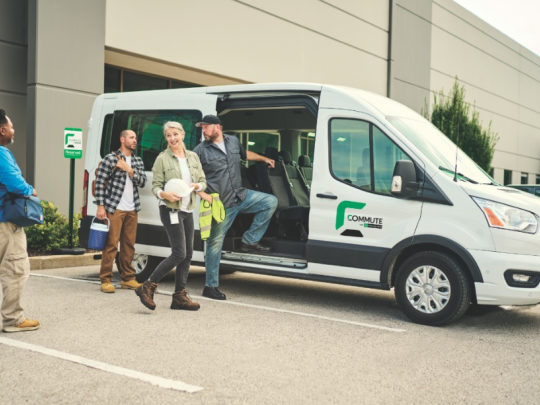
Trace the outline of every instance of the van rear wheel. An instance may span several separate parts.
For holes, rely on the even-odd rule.
[[[395,286],[395,295],[399,306],[408,318],[417,323],[433,326],[442,326],[450,323],[460,318],[466,311],[470,304],[471,292],[464,267],[451,256],[441,252],[432,251],[417,253],[406,260],[399,268]]]
[[[136,279],[139,283],[146,281],[159,264],[165,258],[148,255],[135,253],[133,257],[132,264],[135,271]],[[116,260],[116,264],[119,268],[119,256],[117,253]]]

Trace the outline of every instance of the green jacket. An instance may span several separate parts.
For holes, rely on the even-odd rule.
[[[159,190],[163,191],[166,183],[172,179],[182,179],[180,167],[178,160],[169,147],[156,158],[152,170],[153,174],[152,187],[152,191],[156,197]],[[191,151],[185,150],[188,166],[194,183],[199,183],[202,187],[200,191],[204,191],[207,185],[205,176],[198,155]],[[180,210],[182,199],[176,202],[171,202],[163,198],[163,201],[168,208]],[[190,194],[191,199],[187,208],[191,210],[195,208],[196,198],[196,192]]]

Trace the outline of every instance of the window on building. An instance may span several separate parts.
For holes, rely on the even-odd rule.
[[[172,79],[134,72],[111,66],[105,66],[104,85],[104,93],[140,91],[149,90],[172,89],[195,87],[200,87],[200,85],[192,83],[180,81]]]
[[[138,141],[136,154],[143,160],[145,170],[150,171],[157,157],[167,146],[167,142],[163,134],[163,124],[168,121],[175,121],[181,123],[186,133],[184,140],[185,145],[187,149],[192,150],[198,143],[201,137],[201,129],[195,127],[195,123],[202,119],[202,112],[193,110],[154,110],[150,111],[115,111],[112,127],[112,134],[120,134],[123,129],[132,129],[137,135]],[[105,150],[117,150],[120,146],[119,136],[110,136],[109,145],[104,146]]]
[[[528,184],[528,173],[526,173],[522,172],[521,175],[521,184]]]
[[[169,87],[169,83],[167,79],[150,76],[127,71],[123,71],[123,82],[122,91],[124,92],[167,89]]]
[[[512,171],[510,170],[504,170],[504,185],[511,184],[512,182]]]
[[[535,184],[540,184],[540,175],[537,174],[535,177],[536,177],[536,181]]]
[[[330,126],[331,170],[334,176],[344,182],[363,189],[383,194],[390,194],[392,177],[396,161],[401,160],[410,160],[408,156],[376,127],[365,121],[346,119],[333,119]],[[372,166],[377,167],[376,171],[372,170]]]
[[[121,91],[121,73],[120,69],[115,68],[107,66],[105,66],[104,83],[104,93],[113,93]]]

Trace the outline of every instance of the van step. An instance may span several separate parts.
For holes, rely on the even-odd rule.
[[[247,253],[231,252],[222,252],[222,260],[236,261],[241,262],[255,263],[264,265],[268,265],[291,268],[296,268],[301,269],[307,267],[307,261],[302,259],[285,257],[265,255],[251,254]]]

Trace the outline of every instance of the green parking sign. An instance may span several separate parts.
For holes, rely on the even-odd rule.
[[[82,133],[82,129],[76,128],[65,128],[64,133],[64,157],[71,159],[78,159],[82,158],[82,144],[83,140]]]

